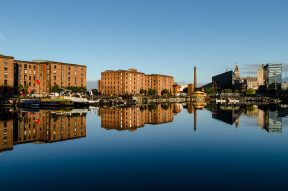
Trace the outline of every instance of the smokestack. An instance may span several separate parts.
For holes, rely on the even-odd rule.
[[[196,90],[197,86],[197,70],[195,65],[194,67],[194,87]]]

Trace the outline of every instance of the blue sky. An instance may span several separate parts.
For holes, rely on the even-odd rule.
[[[288,1],[284,0],[137,0],[27,0],[1,0],[0,23],[0,53],[13,56],[17,59],[24,60],[43,59],[82,64],[86,64],[88,68],[87,80],[98,80],[102,71],[108,69],[126,69],[132,67],[146,73],[160,73],[173,75],[176,81],[184,81],[191,82],[193,78],[193,68],[195,64],[198,68],[198,78],[200,82],[211,82],[211,76],[223,72],[228,68],[233,68],[236,62],[240,65],[240,70],[256,64],[271,62],[288,63]]]

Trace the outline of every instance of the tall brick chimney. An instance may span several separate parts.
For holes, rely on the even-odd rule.
[[[194,89],[198,88],[197,87],[197,70],[195,65],[194,67]]]

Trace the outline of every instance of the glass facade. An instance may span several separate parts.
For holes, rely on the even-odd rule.
[[[264,68],[265,73],[265,78],[266,88],[269,89],[274,89],[278,90],[281,89],[282,77],[282,64],[267,64]]]

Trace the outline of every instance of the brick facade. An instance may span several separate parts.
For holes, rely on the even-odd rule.
[[[0,97],[11,97],[13,96],[15,91],[14,84],[14,57],[0,55]]]
[[[52,87],[56,85],[60,87],[76,86],[77,87],[86,87],[86,65],[80,65],[50,61],[26,61],[14,60],[14,57],[0,55],[0,75],[0,93],[0,97],[11,97],[18,94],[18,89],[20,85],[24,88],[27,88],[28,92],[29,93],[41,95],[48,95]]]
[[[101,80],[99,80],[98,85],[99,90],[102,95],[122,95],[126,94],[135,95],[140,94],[140,89],[148,91],[149,89],[153,89],[157,91],[157,95],[161,95],[161,92],[165,89],[172,93],[174,80],[172,76],[156,74],[147,75],[141,72],[139,72],[135,69],[131,69],[127,70],[116,70],[118,71],[108,70],[101,73]]]

